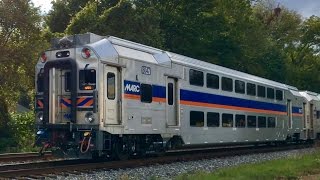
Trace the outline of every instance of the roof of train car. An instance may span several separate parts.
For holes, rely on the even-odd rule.
[[[237,78],[242,79],[275,87],[282,89],[286,89],[291,90],[293,94],[297,96],[301,96],[296,87],[288,85],[267,79],[246,73],[235,70],[192,58],[159,49],[141,44],[123,39],[112,36],[102,36],[96,35],[92,33],[85,33],[87,34],[75,35],[71,36],[62,38],[58,38],[54,39],[53,47],[57,47],[57,44],[60,40],[68,38],[72,38],[74,42],[79,43],[78,45],[93,44],[97,43],[98,44],[102,41],[106,41],[106,43],[109,43],[113,46],[110,52],[117,53],[112,55],[113,57],[117,54],[118,56],[136,59],[142,61],[159,64],[159,65],[166,66],[171,65],[171,62],[184,65],[199,69],[211,71]],[[74,46],[77,46],[75,43]]]

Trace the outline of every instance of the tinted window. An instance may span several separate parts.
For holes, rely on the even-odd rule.
[[[69,72],[65,72],[64,76],[65,82],[65,90],[66,92],[70,92],[71,84],[71,73]]]
[[[222,78],[222,90],[227,91],[233,91],[233,83],[231,78],[223,77]]]
[[[140,90],[141,96],[141,102],[147,103],[151,103],[152,101],[152,86],[148,84],[141,84]]]
[[[233,114],[222,114],[222,127],[233,127]]]
[[[43,92],[44,88],[44,83],[43,85],[44,77],[43,69],[42,68],[37,76],[37,91],[39,92]]]
[[[251,83],[247,83],[247,95],[250,95],[255,96],[256,94],[256,85]]]
[[[258,119],[258,128],[266,128],[266,117],[259,116]]]
[[[245,82],[239,80],[235,80],[235,92],[238,93],[244,94],[245,92]]]
[[[236,115],[235,118],[235,126],[241,128],[241,127],[245,127],[245,115]]]
[[[190,126],[197,127],[203,127],[204,125],[204,112],[198,111],[190,111]]]
[[[210,74],[208,72],[207,77],[207,86],[208,88],[219,89],[219,77],[218,75]]]
[[[108,99],[112,99],[111,100],[115,99],[115,75],[114,73],[110,73],[110,71],[107,75],[107,95]]]
[[[173,83],[168,83],[168,105],[173,105]]]
[[[258,85],[258,97],[265,97],[266,91],[265,87],[263,86]]]
[[[275,97],[275,92],[273,88],[267,88],[267,98],[272,99],[276,98]]]
[[[204,82],[203,77],[203,72],[191,69],[190,68],[189,75],[189,81],[191,85],[202,86],[203,86],[204,83],[203,80]]]
[[[256,128],[256,116],[247,116],[247,127],[252,128]]]
[[[79,73],[79,89],[82,90],[92,90],[96,88],[96,71],[94,69],[90,69],[88,70],[80,70]]]
[[[207,126],[210,127],[219,127],[220,121],[219,113],[208,112],[207,115]]]
[[[275,128],[276,124],[276,122],[275,117],[268,117],[267,124],[268,128]]]
[[[282,99],[283,101],[283,91],[279,90],[276,90],[276,99],[281,101]]]

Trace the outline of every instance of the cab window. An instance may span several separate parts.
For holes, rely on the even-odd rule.
[[[92,69],[87,69],[89,70],[80,70],[79,73],[79,89],[82,90],[92,90],[96,88],[96,70]]]

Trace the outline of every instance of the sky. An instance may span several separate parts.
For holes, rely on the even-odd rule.
[[[310,15],[315,15],[320,16],[320,0],[274,0],[278,3],[292,10],[294,10],[296,11],[304,17],[306,18],[312,16]],[[51,1],[53,0],[32,0],[36,7],[41,7],[41,11],[44,13],[47,13],[51,8]]]

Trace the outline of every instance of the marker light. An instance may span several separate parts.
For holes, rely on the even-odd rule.
[[[88,59],[91,55],[91,53],[90,49],[86,48],[83,48],[81,54],[84,59]]]
[[[47,61],[47,57],[45,52],[44,51],[41,55],[41,62],[44,63]]]
[[[95,119],[94,116],[92,112],[87,112],[85,115],[85,121],[90,122],[88,123],[92,123]]]

